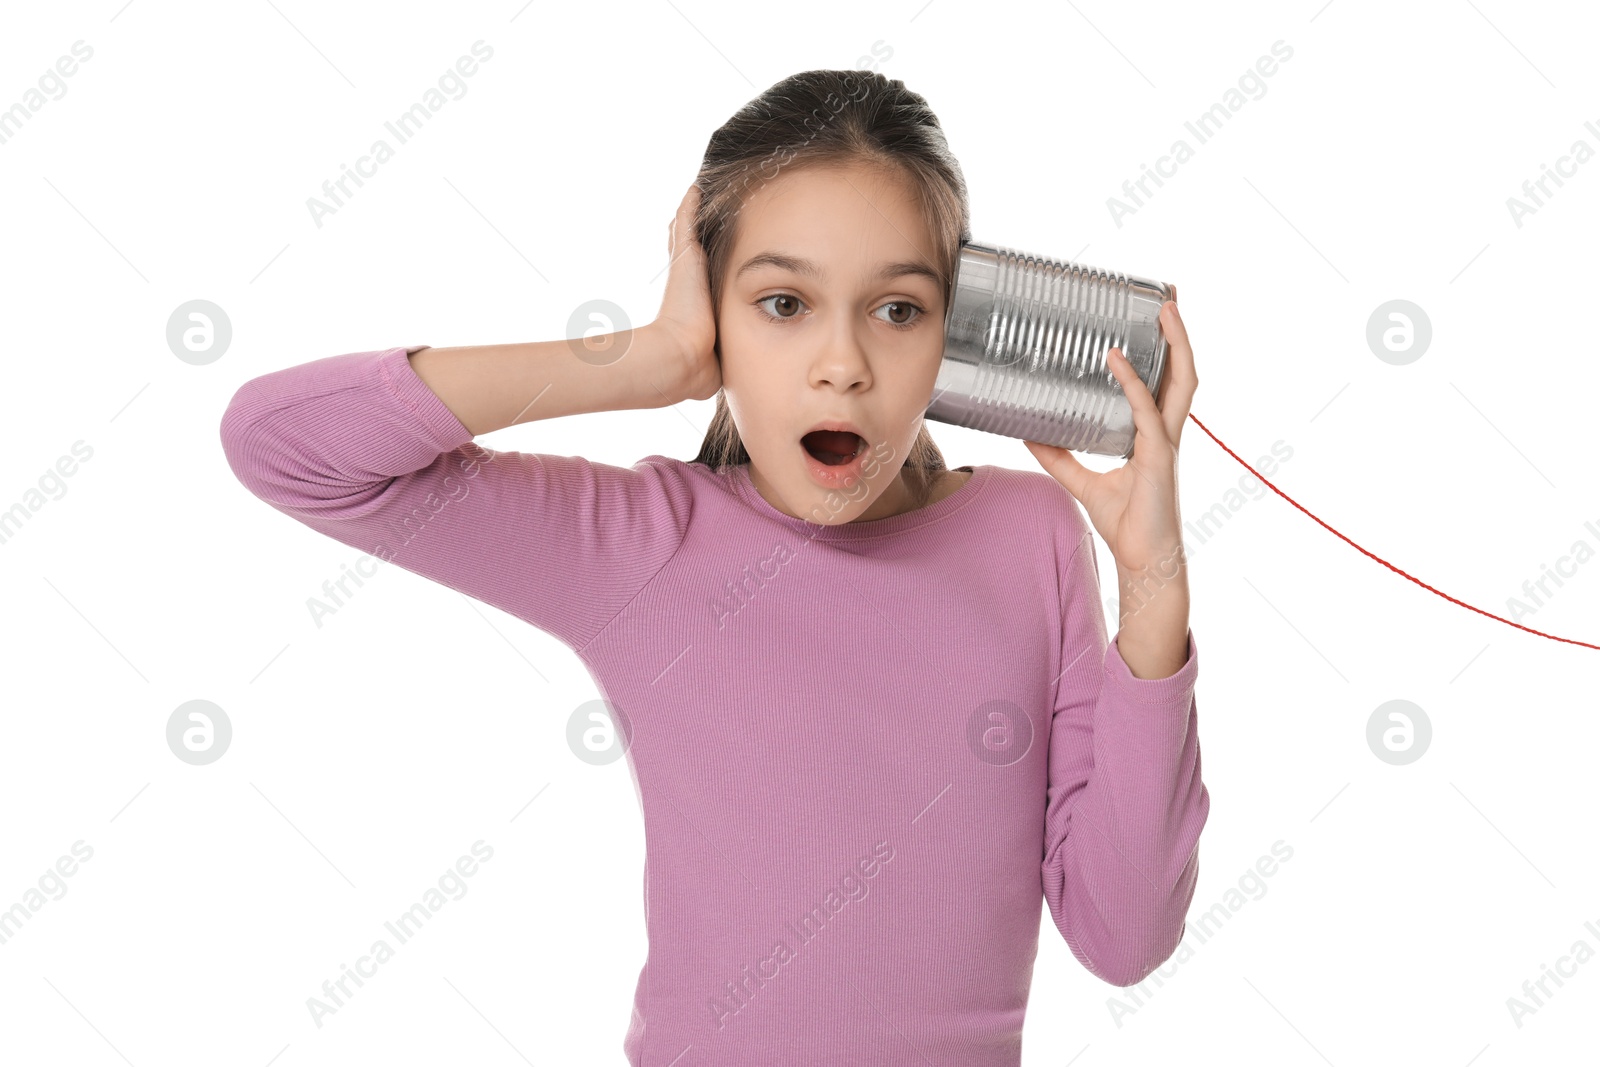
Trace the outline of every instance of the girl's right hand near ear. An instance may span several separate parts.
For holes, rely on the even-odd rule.
[[[720,362],[716,352],[717,328],[710,295],[708,270],[704,252],[694,233],[694,220],[701,196],[698,185],[691,185],[670,224],[668,245],[671,263],[660,312],[650,326],[670,341],[682,362],[682,394],[685,399],[705,400],[715,395],[722,385]]]

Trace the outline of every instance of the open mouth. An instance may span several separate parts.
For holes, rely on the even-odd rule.
[[[865,448],[866,441],[856,433],[845,431],[814,430],[801,437],[801,444],[812,457],[829,466],[839,466],[848,463]]]

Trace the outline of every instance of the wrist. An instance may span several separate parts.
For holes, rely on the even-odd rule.
[[[1157,557],[1154,561],[1133,567],[1116,560],[1116,576],[1124,617],[1156,601],[1187,598],[1187,562],[1183,546],[1180,542],[1176,547]]]
[[[636,409],[663,408],[684,400],[684,377],[681,343],[672,330],[657,321],[620,333],[629,334],[623,358],[618,360],[615,367],[629,394],[627,406]]]
[[[638,390],[642,391],[638,406],[656,408],[677,404],[686,398],[687,371],[686,348],[681,337],[672,325],[659,319],[634,330],[633,342],[628,353],[629,360],[633,365],[631,379]]]

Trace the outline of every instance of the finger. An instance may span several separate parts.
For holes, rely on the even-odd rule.
[[[1170,301],[1161,308],[1160,324],[1168,343],[1168,365],[1160,408],[1169,438],[1175,447],[1179,444],[1198,383],[1192,347],[1175,301]]]
[[[1170,438],[1159,409],[1149,390],[1119,348],[1113,347],[1108,354],[1108,365],[1122,387],[1131,407],[1136,430],[1153,441],[1168,442]],[[1138,444],[1137,437],[1134,445],[1137,450]]]
[[[680,203],[677,213],[669,223],[669,266],[675,265],[678,259],[695,247],[694,236],[694,207],[690,201],[698,195],[696,187],[692,186]]]
[[[683,196],[672,220],[669,221],[669,234],[672,238],[672,242],[669,246],[669,255],[678,243],[677,233],[686,234],[690,232],[697,203],[698,185],[692,182]]]
[[[1097,475],[1084,467],[1068,449],[1032,441],[1023,441],[1044,469],[1081,503],[1090,483]]]

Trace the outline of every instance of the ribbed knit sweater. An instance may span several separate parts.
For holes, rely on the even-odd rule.
[[[581,658],[616,721],[644,818],[647,946],[622,1047],[633,1067],[835,1067],[1017,1067],[1044,904],[1073,955],[1094,975],[1118,987],[1139,982],[1178,948],[1196,883],[1199,839],[1209,808],[1197,737],[1197,652],[1191,630],[1185,665],[1166,679],[1136,679],[1107,635],[1092,533],[1076,501],[1046,473],[979,464],[959,489],[930,505],[881,520],[828,525],[789,516],[760,497],[744,465],[718,469],[653,454],[626,469],[573,456],[485,449],[411,368],[412,346],[332,356],[262,375],[239,387],[221,421],[221,446],[240,483],[264,502],[314,530],[508,612],[557,638]]]

